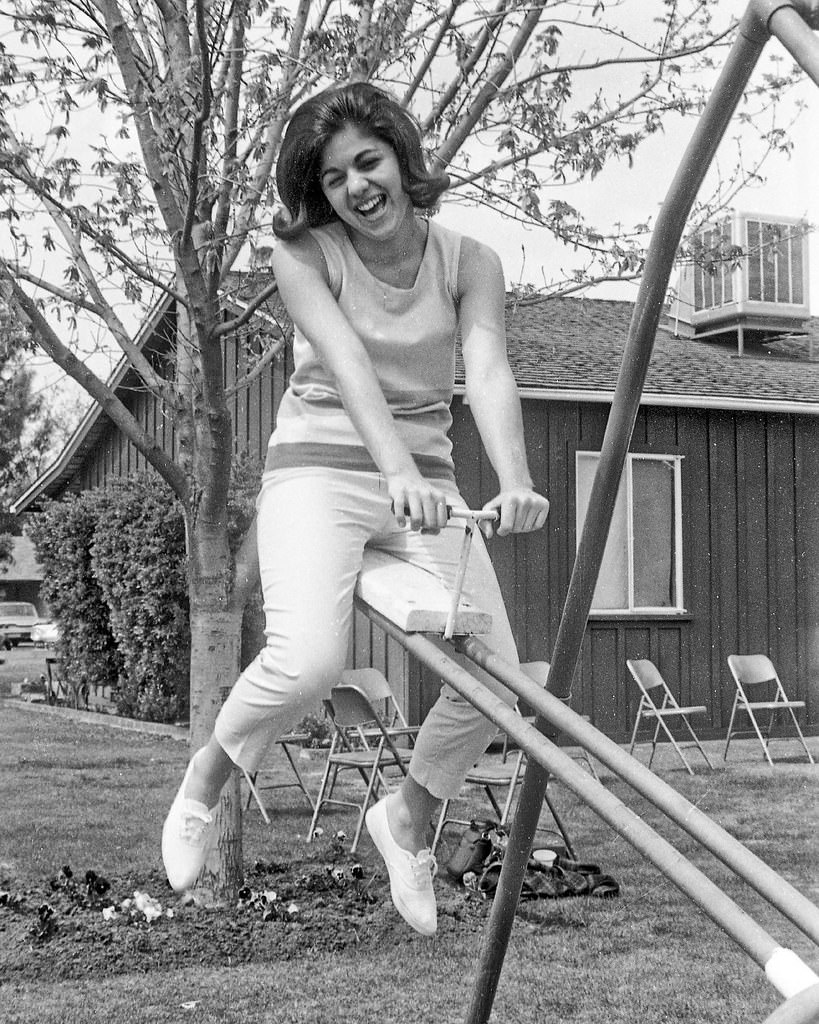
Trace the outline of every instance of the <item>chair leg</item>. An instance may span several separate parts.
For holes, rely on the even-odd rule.
[[[288,744],[282,743],[281,746],[285,754],[297,781],[297,785],[301,790],[312,811],[314,808],[314,803],[307,789],[303,778],[287,745]]]
[[[516,756],[513,774],[507,787],[506,797],[502,811],[499,811],[496,804],[493,799],[492,801],[498,816],[499,823],[503,826],[508,822],[517,789],[525,772],[525,754],[521,749]]]
[[[371,773],[366,794],[360,810],[352,844],[350,850],[351,854],[355,855],[364,825],[366,812],[369,808],[378,780],[380,773],[375,765]]]
[[[663,723],[661,718],[657,716],[657,724],[656,724],[652,740],[651,752],[647,766],[650,770],[655,755],[660,727]]]
[[[723,754],[723,760],[727,760],[728,751],[733,732],[733,726],[737,710],[739,694],[735,694],[726,737],[726,742]]]
[[[489,785],[484,787],[488,799],[498,819],[499,825],[505,825],[504,813],[501,809]]]
[[[548,785],[544,793],[544,800],[557,827],[565,843],[568,855],[572,860],[577,859],[570,838],[561,818],[549,794]]]
[[[599,775],[589,754],[582,746],[580,752],[576,759],[584,761],[588,768],[589,772],[596,781],[600,781]]]
[[[327,787],[329,777],[333,768],[328,758],[322,778],[316,800],[310,825],[306,839],[307,842],[311,842],[314,836],[319,816],[325,801],[325,794]],[[335,782],[335,774],[333,780]]]
[[[431,847],[431,853],[434,855],[448,821],[447,815],[451,801],[445,798],[442,802],[437,825],[435,830]]]
[[[249,807],[251,798],[254,798],[266,824],[270,826],[270,820],[262,801],[259,793],[255,786],[255,781],[257,773],[250,774],[244,769],[242,769],[245,780],[249,787],[249,792],[246,809]]]
[[[793,708],[787,708],[790,714],[799,739],[810,763],[815,764],[814,759],[807,745]]]
[[[690,724],[686,715],[682,716],[683,721],[691,736],[694,743],[711,770],[713,770],[713,766],[708,757],[706,752],[702,746],[693,728]]]
[[[758,725],[756,718],[750,708],[746,706],[745,710],[746,710],[750,718],[754,730],[762,746],[766,758],[770,766],[773,768],[774,764],[769,752],[768,747]]]
[[[670,730],[661,716],[658,720],[658,730],[661,726],[674,748],[678,756],[684,765],[689,774],[693,776],[694,773],[683,753],[681,748],[674,738]]]
[[[634,726],[632,731],[631,740],[629,748],[629,754],[633,754],[633,752],[636,742],[640,724],[641,724],[643,707],[643,700],[641,697],[640,705],[639,703],[635,719]]]

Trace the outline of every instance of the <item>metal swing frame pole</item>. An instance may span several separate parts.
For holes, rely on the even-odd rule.
[[[716,86],[697,125],[657,219],[629,331],[585,522],[554,647],[548,687],[561,701],[569,699],[621,477],[639,407],[655,335],[677,249],[694,200],[769,36],[768,23],[779,8],[793,6],[768,3],[761,15],[753,3],[747,10]],[[465,1024],[488,1024],[519,898],[527,863],[549,776],[544,766],[531,762],[527,769],[488,925],[485,931],[472,998],[465,1017]],[[547,737],[557,739],[557,731],[540,715],[535,725]]]
[[[764,970],[769,981],[788,998],[819,985],[819,977],[796,954],[782,946],[698,868],[643,819],[486,686],[436,641],[420,633],[408,633],[366,603],[363,608],[372,622],[403,645],[405,649],[514,740],[528,755],[527,772],[536,763],[562,781],[568,788],[674,884]],[[587,748],[633,785],[632,771],[639,769],[661,787],[665,785],[611,741],[513,667],[473,637],[454,645],[474,664],[481,666],[527,702],[533,689],[540,695],[537,706],[552,719],[561,721],[568,715],[567,734],[571,735],[573,718],[583,725]],[[789,918],[798,923],[800,917],[791,913],[793,905],[802,910],[802,927],[819,939],[819,910],[794,891],[789,902],[788,884],[782,877],[774,876],[785,898],[758,885],[753,871],[743,870],[758,860],[744,848],[746,865],[734,865],[734,871],[755,887]],[[719,846],[738,843],[710,822],[717,841],[707,847],[719,855]],[[654,804],[669,813],[655,793],[646,793]],[[787,1024],[807,1024],[807,1018],[787,1017]],[[681,825],[684,811],[670,817]],[[758,866],[771,875],[775,874],[761,861]],[[800,998],[793,1007],[801,1012],[804,1003]]]

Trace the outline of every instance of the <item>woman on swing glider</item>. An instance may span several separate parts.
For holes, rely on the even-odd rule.
[[[170,884],[179,892],[194,885],[213,839],[211,824],[220,793],[235,764],[254,772],[270,744],[330,692],[344,669],[353,609],[353,594],[365,546],[374,546],[430,570],[450,585],[457,571],[462,532],[447,525],[447,505],[465,505],[456,488],[449,433],[457,333],[461,336],[468,399],[486,450],[499,479],[500,493],[484,507],[498,511],[498,534],[529,532],[545,525],[549,502],[534,491],[526,459],[520,405],[505,349],[503,274],[498,257],[483,244],[440,227],[415,211],[431,209],[448,186],[448,175],[427,170],[416,123],[389,95],[367,83],[355,83],[329,89],[301,104],[288,125],[277,164],[277,186],[286,211],[277,219],[273,266],[283,301],[295,325],[293,377],[279,409],[257,503],[258,548],[266,619],[266,646],[240,676],[220,712],[211,739],[192,758],[162,831],[163,857]],[[465,775],[490,742],[496,727],[446,686],[422,725],[403,785],[367,811],[367,829],[388,870],[393,901],[400,914],[420,934],[433,935],[438,922],[432,880],[436,866],[425,841],[428,823],[440,799],[457,796]],[[492,614],[493,629],[486,641],[507,660],[519,663],[496,577],[480,537],[475,538],[462,594]],[[514,697],[495,680],[478,672],[485,684],[512,704]]]

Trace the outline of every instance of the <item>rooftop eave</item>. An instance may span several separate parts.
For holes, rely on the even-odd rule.
[[[661,393],[646,390],[641,397],[641,404],[647,406],[705,409],[783,414],[819,415],[819,403],[777,400],[749,399],[733,396]],[[518,393],[521,398],[544,401],[579,402],[612,404],[614,397],[614,389],[580,389],[519,386]],[[465,396],[464,384],[456,384],[455,394]]]

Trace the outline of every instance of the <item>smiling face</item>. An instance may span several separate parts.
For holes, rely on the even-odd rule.
[[[347,125],[330,139],[323,151],[319,169],[320,183],[324,195],[339,218],[350,228],[368,239],[383,240],[391,237],[405,225],[412,208],[410,199],[403,186],[400,164],[392,147],[381,139],[352,125]]]

